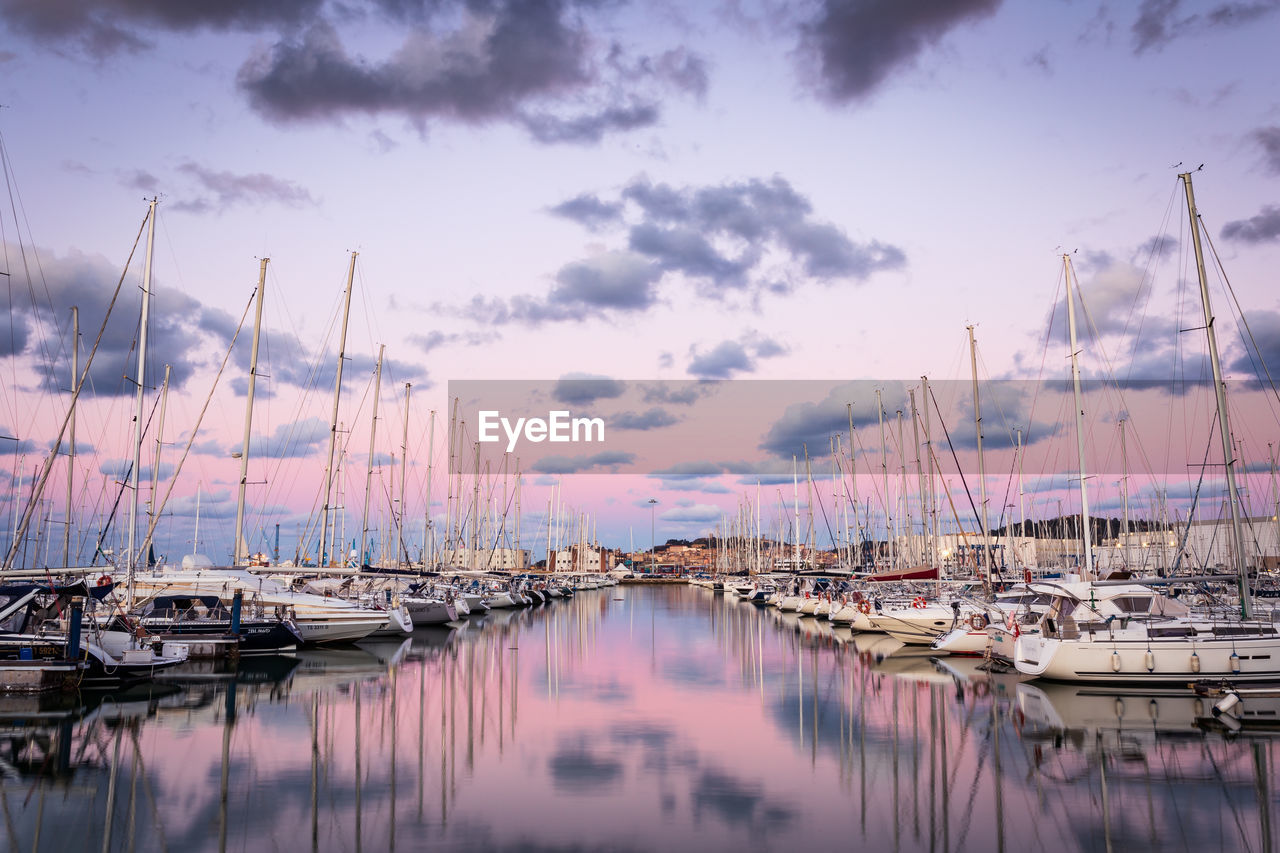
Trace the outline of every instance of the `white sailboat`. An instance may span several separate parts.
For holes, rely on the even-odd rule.
[[[1196,260],[1223,450],[1242,617],[1193,614],[1187,606],[1140,583],[1086,580],[1053,586],[1053,599],[1035,633],[1023,633],[1015,643],[1014,665],[1020,673],[1057,680],[1133,684],[1184,684],[1191,680],[1280,681],[1280,634],[1273,623],[1252,618],[1228,414],[1190,173],[1179,175],[1184,186]],[[1086,548],[1086,566],[1092,568],[1091,556]]]

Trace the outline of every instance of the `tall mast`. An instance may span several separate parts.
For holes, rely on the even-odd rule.
[[[155,228],[155,217],[157,201],[154,197],[149,204],[147,243],[143,279],[136,382],[137,387],[134,420],[133,443],[133,462],[131,474],[132,499],[130,504],[126,569],[131,575],[137,564],[137,557],[135,553],[139,496],[139,474],[141,462],[143,402],[145,386],[145,363],[149,316]]]
[[[245,417],[242,445],[240,456],[240,475],[238,489],[236,521],[235,519],[233,566],[242,565],[247,559],[247,555],[242,548],[247,479],[251,437],[252,418],[257,374],[261,325],[265,292],[265,278],[269,258],[261,258],[260,263],[260,274],[258,283],[255,310],[255,324],[252,342]]]
[[[435,549],[431,516],[431,497],[434,457],[434,430],[436,413],[434,409],[429,411],[429,429],[427,479],[425,492],[424,529],[423,562],[423,571],[429,570],[428,553],[434,557]]]
[[[473,495],[471,514],[471,526],[469,539],[470,557],[471,570],[476,570],[478,566],[478,561],[480,513],[480,450],[478,439],[474,444]]]
[[[992,570],[991,549],[987,510],[987,500],[985,482],[985,465],[982,446],[981,414],[976,356],[976,341],[973,324],[966,327],[969,334],[972,378],[979,473],[980,507],[980,518],[983,548],[984,588],[990,584]]]
[[[896,412],[898,435],[898,444],[900,479],[900,499],[902,506],[902,511],[899,515],[900,522],[895,527],[895,531],[899,529],[904,530],[904,564],[909,565],[914,559],[914,551],[911,541],[911,518],[907,488],[906,463],[903,424],[903,410],[899,409]]]
[[[73,400],[71,407],[69,428],[68,459],[66,490],[66,505],[65,509],[66,519],[63,542],[63,567],[70,567],[70,541],[73,518],[73,491],[75,452],[75,398],[78,381],[78,352],[79,330],[78,307],[72,306],[72,320],[71,373],[72,382],[71,391]]]
[[[368,520],[370,499],[372,490],[372,478],[375,447],[377,417],[383,359],[385,345],[380,345],[375,370],[375,385],[372,406],[372,413],[369,448],[367,463],[366,480],[362,514],[361,535],[358,554],[361,568],[364,564],[364,551],[368,530]]]
[[[403,427],[400,487],[400,510],[397,523],[397,548],[396,563],[399,564],[402,553],[407,559],[407,549],[405,545],[404,524],[406,516],[406,487],[409,425],[409,408],[411,389],[411,383],[405,382],[405,411]]]
[[[1273,494],[1273,522],[1276,528],[1276,537],[1277,547],[1280,548],[1280,491],[1277,490],[1277,468],[1276,457],[1274,451],[1273,444],[1268,441],[1268,450],[1270,461],[1271,486]]]
[[[163,438],[164,423],[167,407],[167,398],[171,370],[171,366],[166,364],[162,383],[156,433],[150,497],[148,501],[148,517],[154,517],[159,509],[156,505]]]
[[[1242,612],[1243,618],[1251,618],[1253,609],[1247,581],[1247,568],[1232,448],[1225,387],[1216,337],[1201,243],[1199,219],[1194,200],[1191,176],[1189,172],[1179,175],[1184,185],[1195,256],[1210,357],[1215,389],[1228,492],[1228,500],[1232,522],[1232,534],[1238,566]]]
[[[793,572],[797,571],[800,566],[799,523],[800,517],[798,499],[798,462],[797,457],[793,455],[794,530],[793,533]]]
[[[850,456],[850,482],[851,500],[853,507],[853,520],[854,538],[857,542],[857,556],[851,558],[852,565],[857,566],[861,564],[862,554],[862,538],[858,512],[859,504],[857,485],[856,456],[856,449],[852,411],[852,403],[846,403],[850,440],[849,444]]]
[[[1079,484],[1081,499],[1081,530],[1083,538],[1085,565],[1085,580],[1094,580],[1091,528],[1087,490],[1085,448],[1080,372],[1078,362],[1079,349],[1077,343],[1077,336],[1073,293],[1071,288],[1072,270],[1069,254],[1063,255],[1070,340],[1071,358],[1071,368],[1075,406],[1075,418],[1080,480]]]
[[[925,481],[923,466],[920,451],[919,426],[919,419],[916,401],[915,388],[910,388],[909,395],[913,432],[913,437],[919,494],[922,528],[922,562],[926,565],[932,566],[930,559],[930,548],[926,510]]]
[[[1119,421],[1121,443],[1123,498],[1123,530],[1122,535],[1124,564],[1128,565],[1128,551],[1130,524],[1129,489],[1129,475],[1127,459],[1126,436],[1126,419],[1122,417]]]
[[[194,559],[198,551],[199,517],[200,519],[201,486],[201,482],[198,481],[197,488],[195,510],[195,522],[194,527],[192,555]],[[193,567],[195,567],[194,562],[193,558]]]
[[[892,513],[890,508],[891,504],[889,496],[887,465],[887,446],[884,423],[884,413],[881,390],[876,388],[877,408],[878,412],[881,442],[881,459],[883,494],[886,517],[886,536],[888,547],[889,570],[893,570],[896,566],[894,538],[892,534]]]
[[[928,510],[931,541],[930,565],[937,566],[941,577],[943,574],[938,552],[937,501],[934,476],[935,472],[931,439],[931,421],[929,403],[931,393],[929,387],[927,376],[921,375],[922,395],[926,456]]]
[[[326,551],[329,536],[330,524],[333,520],[332,494],[336,477],[335,462],[335,454],[337,442],[339,405],[345,356],[345,349],[355,266],[358,252],[352,252],[350,260],[344,299],[343,318],[341,327],[333,404],[332,410],[328,454],[328,464],[326,470],[326,486],[322,528],[320,566],[326,566],[331,559],[331,554]]]

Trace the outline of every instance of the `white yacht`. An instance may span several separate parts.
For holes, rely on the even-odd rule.
[[[303,641],[312,643],[350,642],[361,639],[384,627],[389,619],[386,611],[375,610],[337,597],[293,591],[274,580],[253,574],[246,570],[233,568],[216,569],[170,570],[137,573],[133,581],[137,589],[151,595],[186,593],[217,596],[225,602],[230,602],[237,590],[242,591],[245,605],[251,612],[259,608],[277,608],[292,615]]]
[[[1077,582],[1053,585],[1052,601],[1039,623],[1039,633],[1022,633],[1015,642],[1014,665],[1020,673],[1060,681],[1135,684],[1183,684],[1200,679],[1225,679],[1231,681],[1280,681],[1280,636],[1273,622],[1193,614],[1185,604],[1138,583]]]

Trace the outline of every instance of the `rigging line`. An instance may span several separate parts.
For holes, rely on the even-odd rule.
[[[1152,245],[1143,274],[1143,278],[1130,306],[1130,315],[1127,319],[1121,335],[1127,335],[1133,312],[1142,293],[1142,283],[1152,282],[1147,291],[1147,296],[1143,304],[1129,357],[1130,367],[1126,379],[1131,378],[1133,369],[1141,342],[1142,330],[1145,325],[1152,295],[1154,294],[1154,267],[1157,260],[1163,256],[1167,231],[1167,225],[1171,217],[1180,189],[1180,182],[1175,181],[1169,197],[1160,229],[1161,235]]]
[[[1236,309],[1236,312],[1245,328],[1249,341],[1257,355],[1273,394],[1280,402],[1280,391],[1271,375],[1262,352],[1255,338],[1220,259],[1207,228],[1202,228],[1214,259],[1215,264]],[[1249,353],[1251,363],[1253,363],[1253,353]]]
[[[138,550],[139,555],[146,553],[151,542],[156,527],[180,474],[183,465],[197,436],[201,423],[221,377],[229,361],[239,334],[242,329],[253,300],[252,295],[246,305],[239,324],[233,335],[208,395],[191,431],[186,445],[171,478],[163,499],[157,506],[153,504],[153,513],[145,536]]]
[[[118,490],[110,512],[103,526],[99,529],[94,551],[94,560],[91,565],[96,564],[96,558],[100,551],[114,521],[121,499],[128,488],[131,480],[133,465],[132,459],[128,459],[128,464],[118,482]],[[143,430],[143,436],[147,433],[160,401],[160,397],[158,395],[153,401],[152,407]]]
[[[967,499],[972,510],[978,527],[982,527],[981,516],[975,505],[952,441],[950,434],[940,410],[937,411],[938,418],[943,428],[949,449],[955,462]],[[938,404],[931,385],[929,391],[935,405],[935,409],[938,409]],[[1001,574],[999,566],[991,565],[997,578]],[[985,549],[985,531],[980,531],[984,536],[984,551]]]
[[[1111,361],[1101,340],[1100,334],[1086,303],[1082,288],[1076,287],[1082,311],[1090,328],[1094,335],[1094,342],[1101,351],[1103,364],[1107,377],[1113,388],[1119,401],[1118,409],[1122,408],[1129,416],[1132,423],[1132,411],[1122,386],[1116,375]],[[1134,429],[1133,434],[1138,451],[1148,471],[1155,471],[1146,452],[1145,444],[1141,439],[1141,430]],[[1088,433],[1092,442],[1093,436],[1092,427]],[[1125,383],[1131,382],[1131,376],[1126,376]]]
[[[2,566],[6,570],[10,568],[19,542],[23,540],[36,504],[42,496],[43,490],[54,462],[59,453],[66,430],[76,403],[105,332],[107,323],[115,305],[127,273],[128,269],[147,223],[151,215],[151,208],[141,223],[132,248],[114,292],[94,343],[88,354],[80,379],[75,384],[67,414],[64,418],[55,443],[45,462],[38,486],[33,492],[31,501],[24,510],[22,521],[15,533],[14,540]]]

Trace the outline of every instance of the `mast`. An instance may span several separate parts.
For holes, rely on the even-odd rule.
[[[1211,307],[1199,227],[1199,219],[1195,204],[1191,176],[1189,172],[1179,175],[1184,185],[1194,250],[1210,358],[1215,388],[1220,431],[1223,449],[1232,526],[1233,545],[1237,556],[1242,612],[1244,618],[1251,618],[1253,610],[1247,579],[1247,569],[1233,456],[1225,387],[1214,325],[1214,317]]]
[[[360,567],[364,565],[364,551],[368,530],[368,520],[370,499],[372,490],[372,478],[375,447],[377,416],[383,360],[385,345],[380,345],[375,370],[375,385],[372,406],[372,413],[369,448],[367,463],[366,480],[362,514],[361,535],[359,550]]]
[[[919,427],[919,414],[917,410],[915,388],[910,388],[909,394],[917,475],[917,486],[919,490],[921,519],[922,525],[922,562],[926,565],[931,565],[926,511],[925,480],[920,450]]]
[[[973,324],[966,327],[969,333],[972,377],[979,472],[980,506],[980,518],[983,547],[984,588],[990,585],[992,571],[990,538],[987,511],[987,500],[985,482],[985,466],[982,445],[981,415],[976,354],[976,341]]]
[[[428,570],[428,554],[433,555],[432,563],[434,564],[435,545],[434,538],[431,534],[433,529],[431,517],[431,496],[434,456],[434,430],[436,411],[430,409],[429,419],[428,462],[426,487],[425,491],[426,505],[424,518],[423,571]]]
[[[265,292],[265,278],[269,258],[261,258],[255,310],[255,324],[252,342],[246,406],[245,421],[240,459],[240,470],[234,536],[233,566],[241,566],[248,556],[242,549],[244,518],[253,408],[255,393],[262,316]]]
[[[397,548],[396,563],[399,564],[402,553],[407,559],[408,553],[405,545],[404,524],[406,516],[406,487],[409,423],[409,408],[411,389],[411,383],[405,382],[405,411],[403,427],[400,487],[400,511],[397,522]]]
[[[1126,419],[1122,417],[1119,421],[1121,443],[1123,498],[1123,531],[1122,535],[1124,564],[1128,564],[1129,537],[1130,525],[1129,486],[1128,482],[1129,478],[1126,443]]]
[[[152,473],[152,480],[150,497],[148,501],[148,517],[153,518],[159,513],[159,508],[156,504],[158,489],[164,423],[167,406],[167,397],[169,385],[171,366],[166,364],[161,389],[160,404],[157,425],[155,444],[155,452]]]
[[[139,494],[139,473],[141,461],[143,401],[145,386],[145,362],[149,316],[157,199],[153,198],[149,204],[148,231],[143,280],[136,383],[137,387],[134,419],[133,442],[133,462],[131,476],[132,498],[130,502],[126,570],[131,575],[137,563],[137,556],[134,552],[136,541]]]
[[[1085,565],[1084,580],[1094,580],[1094,573],[1090,517],[1087,490],[1082,398],[1079,365],[1074,300],[1071,287],[1072,270],[1069,254],[1063,254],[1071,354],[1071,368],[1075,406],[1076,433],[1079,465],[1081,505],[1081,530],[1083,538]]]
[[[852,403],[847,403],[846,406],[850,438],[850,482],[851,500],[853,507],[853,527],[854,537],[857,541],[857,557],[851,557],[851,563],[855,566],[860,566],[862,558],[862,538],[858,512],[859,500],[857,487],[856,450],[853,420],[852,415]]]
[[[904,530],[904,564],[909,565],[915,558],[914,547],[911,543],[911,536],[912,528],[907,486],[906,464],[903,425],[903,410],[899,409],[896,412],[898,435],[898,443],[900,478],[900,498],[902,505],[902,512],[899,516],[901,528],[895,525],[895,530],[900,529]]]
[[[878,412],[881,442],[881,457],[883,496],[886,515],[886,536],[888,547],[889,570],[893,570],[896,566],[894,538],[892,534],[892,514],[890,508],[887,467],[887,444],[885,435],[884,416],[881,389],[876,389],[877,408]]]
[[[792,572],[797,571],[800,565],[799,526],[800,517],[798,499],[798,462],[797,457],[793,454],[794,529],[793,534],[793,565]]]
[[[70,541],[73,518],[73,492],[75,449],[75,401],[78,379],[78,352],[79,330],[78,307],[74,306],[70,309],[72,313],[72,338],[71,357],[72,399],[68,439],[68,460],[65,509],[66,519],[63,542],[63,567],[70,567]]]
[[[194,558],[198,551],[198,540],[201,496],[201,482],[198,481],[197,488],[195,510],[195,524],[194,529],[192,554],[194,567]]]
[[[931,422],[929,402],[931,396],[927,376],[922,375],[921,378],[926,457],[928,510],[929,516],[929,527],[931,538],[930,564],[939,567],[940,577],[944,574],[938,552],[937,503],[934,475],[935,471],[931,438]]]
[[[337,442],[339,405],[345,356],[345,348],[355,266],[358,252],[352,252],[350,260],[344,299],[343,318],[341,327],[330,430],[330,436],[328,452],[328,464],[326,468],[326,485],[322,527],[320,566],[326,566],[333,556],[327,551],[330,533],[330,523],[334,521],[331,500],[336,477],[335,464],[335,454]]]

